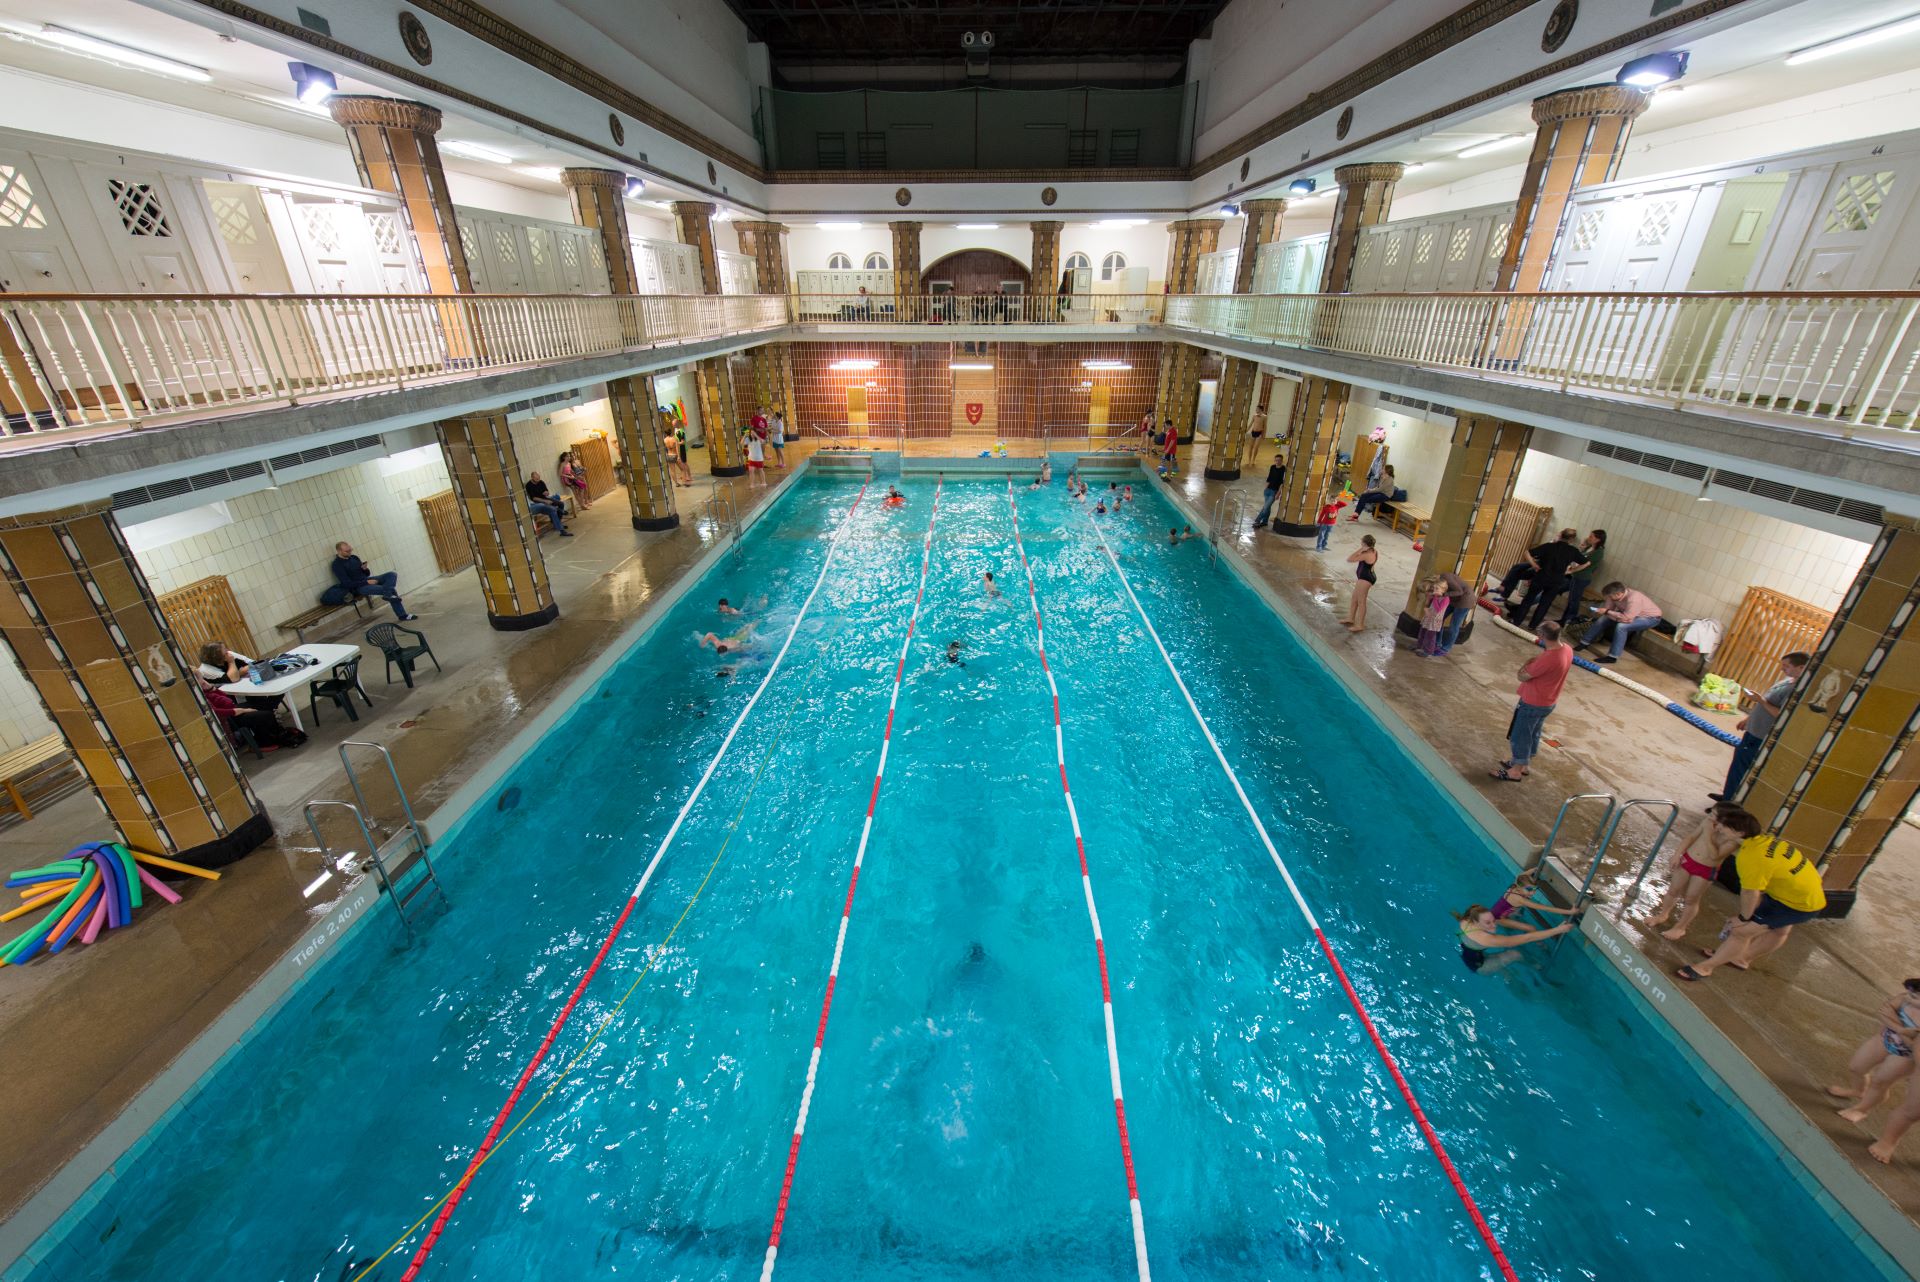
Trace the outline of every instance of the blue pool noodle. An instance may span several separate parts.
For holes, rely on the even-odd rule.
[[[1740,743],[1742,736],[1729,732],[1710,722],[1691,710],[1676,702],[1669,701],[1664,705],[1668,711],[1726,744],[1736,746]],[[1594,661],[1576,656],[1573,662],[1576,666],[1595,673],[1603,673],[1604,669]]]

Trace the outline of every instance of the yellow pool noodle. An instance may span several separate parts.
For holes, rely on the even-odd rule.
[[[127,847],[138,862],[184,873],[211,880],[218,880],[222,876],[219,872],[201,868],[172,860],[133,848]]]

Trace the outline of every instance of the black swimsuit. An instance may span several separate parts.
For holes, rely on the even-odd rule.
[[[1370,584],[1377,583],[1373,562],[1362,559],[1357,564],[1357,579]]]

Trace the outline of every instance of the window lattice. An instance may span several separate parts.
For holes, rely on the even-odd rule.
[[[1446,253],[1446,263],[1453,264],[1464,262],[1468,256],[1472,239],[1472,229],[1468,226],[1458,226],[1451,232]]]
[[[376,250],[382,254],[397,255],[403,252],[399,216],[392,213],[368,213],[367,218]]]
[[[325,254],[339,253],[342,248],[342,239],[333,206],[318,204],[301,205],[302,216],[307,233],[316,251]]]
[[[1400,260],[1404,244],[1404,237],[1397,235],[1390,235],[1385,238],[1386,242],[1383,252],[1383,266],[1390,269],[1396,266]]]
[[[571,235],[561,238],[560,247],[562,264],[564,268],[570,271],[576,271],[579,267],[579,240]]]
[[[1506,248],[1511,228],[1511,222],[1502,222],[1497,225],[1488,241],[1486,253],[1486,257],[1491,260],[1497,260],[1501,258]]]
[[[532,266],[538,269],[549,265],[551,255],[546,234],[536,231],[529,234],[529,259]]]
[[[1424,265],[1430,262],[1438,236],[1437,229],[1427,228],[1421,230],[1416,237],[1413,253],[1413,262],[1417,265]]]
[[[477,262],[480,256],[480,245],[476,234],[471,224],[461,221],[458,225],[459,237],[464,256],[470,264]]]
[[[237,247],[257,245],[259,237],[248,202],[241,196],[223,194],[211,196],[211,205],[220,235],[227,244]]]
[[[24,172],[12,166],[0,165],[0,225],[25,230],[43,229],[48,225],[46,217],[36,200]]]
[[[1374,253],[1376,245],[1376,237],[1368,236],[1361,239],[1356,251],[1355,259],[1356,267],[1364,267],[1369,264]]]
[[[517,238],[510,228],[500,227],[495,229],[493,243],[495,255],[503,266],[518,266],[519,259]]]
[[[172,236],[164,208],[157,193],[151,184],[111,178],[108,182],[110,196],[127,232],[136,237],[168,238]]]
[[[1635,244],[1641,247],[1656,247],[1662,245],[1673,228],[1673,221],[1677,206],[1677,201],[1668,200],[1651,203],[1644,211],[1641,222],[1635,233]]]
[[[1876,222],[1892,189],[1896,175],[1893,171],[1880,171],[1870,174],[1854,174],[1844,178],[1827,213],[1824,230],[1829,233],[1866,231]]]
[[[604,249],[598,237],[585,240],[588,261],[594,267],[601,270],[605,270]]]
[[[1598,241],[1600,232],[1604,222],[1604,212],[1597,210],[1590,210],[1582,213],[1576,222],[1571,241],[1571,246],[1574,251],[1590,251]]]

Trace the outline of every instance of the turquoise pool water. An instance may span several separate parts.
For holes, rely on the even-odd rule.
[[[808,595],[858,483],[816,477],[800,485],[485,800],[439,858],[453,906],[399,953],[375,924],[319,972],[117,1181],[35,1278],[352,1279],[453,1182]],[[1098,975],[1003,481],[949,480],[778,1259],[781,1279],[1112,1279],[1134,1275],[1133,1240],[1109,1083]],[[1505,863],[1273,615],[1198,544],[1166,545],[1172,509],[1150,493],[1104,525],[1147,609],[1522,1278],[1848,1279],[1880,1275],[1753,1130],[1576,946],[1546,975],[1525,965],[1488,978],[1462,969],[1447,912],[1500,890]],[[1060,691],[1065,745],[1112,969],[1115,1026],[1151,1267],[1157,1279],[1496,1277],[1491,1261],[1390,1083],[1077,507],[1056,488],[1016,493]],[[760,1274],[919,565],[933,482],[909,479],[904,509],[861,503],[813,608],[527,1098],[545,1089],[700,892],[659,962],[547,1104],[478,1175],[422,1277],[748,1279]],[[760,645],[732,671],[694,644],[719,597],[764,598]],[[990,567],[1007,595],[991,603],[980,588]],[[371,1276],[398,1279],[408,1247]]]

